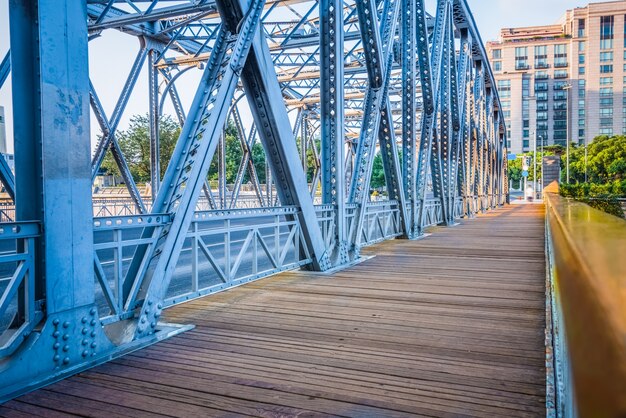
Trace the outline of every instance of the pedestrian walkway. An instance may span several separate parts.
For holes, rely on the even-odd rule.
[[[0,416],[62,416],[69,414],[109,417],[118,416],[339,416],[368,417],[433,416],[534,417],[545,415],[545,300],[544,205],[511,205],[449,228],[437,227],[436,234],[417,241],[391,240],[367,249],[366,253],[376,256],[362,263],[332,275],[298,272],[286,273],[175,307],[166,312],[169,322],[196,324],[193,330],[1,405]]]

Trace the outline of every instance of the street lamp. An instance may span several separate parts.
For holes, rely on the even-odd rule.
[[[569,97],[569,90],[572,89],[572,85],[568,82],[563,88],[566,92],[566,183],[569,184],[570,182],[570,137],[569,108],[570,108]]]

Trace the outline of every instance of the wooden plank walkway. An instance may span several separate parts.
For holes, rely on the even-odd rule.
[[[331,416],[376,417],[431,416],[537,417],[545,415],[545,362],[544,339],[545,315],[545,275],[543,206],[539,205],[510,206],[450,228],[436,228],[434,235],[419,241],[389,241],[366,250],[377,257],[331,276],[300,272],[286,273],[167,310],[168,321],[197,324],[196,329],[1,405],[1,416],[133,416],[245,416],[290,417]]]

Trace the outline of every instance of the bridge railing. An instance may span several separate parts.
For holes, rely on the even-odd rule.
[[[0,225],[0,359],[11,354],[38,323],[42,317],[41,303],[36,300],[35,283],[35,257],[36,241],[40,234],[39,224],[32,222],[18,222],[16,223],[7,223]]]
[[[196,212],[180,254],[164,305],[168,306],[229,288],[283,271],[297,268],[311,261],[302,236],[295,206],[266,208],[205,211]],[[128,306],[123,293],[125,276],[135,251],[156,244],[151,232],[156,227],[167,225],[171,222],[170,215],[135,215],[129,216],[99,218],[94,220],[94,248],[95,294],[102,322],[106,324],[131,317],[135,306]],[[333,223],[335,218],[326,207],[321,207],[320,224]]]
[[[548,327],[554,348],[555,406],[558,416],[600,416],[611,417],[626,416],[626,341],[626,221],[592,208],[582,203],[560,197],[556,183],[546,189],[544,196],[546,207],[546,225],[551,294]]]

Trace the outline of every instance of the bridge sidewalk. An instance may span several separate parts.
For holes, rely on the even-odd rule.
[[[168,321],[197,324],[194,330],[1,405],[0,416],[62,416],[69,414],[97,416],[323,416],[327,415],[377,417],[414,416],[541,416],[545,414],[545,356],[544,347],[545,305],[544,214],[542,205],[522,205],[503,208],[452,228],[436,228],[435,234],[419,241],[390,241],[367,249],[375,258],[330,276],[299,272],[287,273],[167,310]]]

